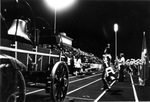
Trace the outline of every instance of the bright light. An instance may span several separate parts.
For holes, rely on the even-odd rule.
[[[72,5],[76,0],[45,0],[46,5],[53,9],[57,10],[61,10],[68,7]]]
[[[117,32],[118,30],[118,24],[115,23],[114,26],[114,31]]]
[[[72,46],[72,40],[69,39],[62,36],[61,37],[61,42],[64,44],[68,44],[66,45]]]

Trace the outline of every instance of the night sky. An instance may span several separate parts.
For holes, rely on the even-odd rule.
[[[142,47],[142,41],[143,31],[145,31],[146,35],[148,49],[150,49],[150,0],[77,0],[77,2],[70,8],[64,11],[59,12],[58,10],[57,15],[57,32],[65,32],[69,37],[73,38],[73,47],[78,48],[79,48],[83,51],[90,53],[92,53],[96,56],[100,57],[101,59],[104,50],[108,42],[109,43],[111,44],[112,52],[112,53],[114,57],[115,41],[115,33],[113,29],[114,22],[115,23],[119,24],[119,29],[117,34],[118,36],[118,54],[121,52],[125,53],[126,58],[140,58],[141,51]],[[19,11],[20,9],[19,15],[22,15],[27,17],[33,20],[33,16],[37,17],[41,17],[48,22],[51,27],[52,31],[53,30],[54,24],[54,10],[50,9],[45,5],[44,0],[26,0],[30,5],[33,11],[33,14],[30,9],[25,3],[21,3],[21,6],[19,6]],[[6,20],[9,27],[11,23],[11,20],[15,18],[16,13],[14,7],[15,9],[15,0],[2,0],[1,6],[2,5],[1,11]],[[36,24],[37,28],[41,26],[43,26],[48,27],[44,21],[41,21],[36,19]],[[19,0],[20,2],[24,0]]]

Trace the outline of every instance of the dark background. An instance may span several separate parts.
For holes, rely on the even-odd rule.
[[[101,58],[104,50],[107,44],[107,43],[111,43],[112,53],[114,57],[115,43],[115,34],[113,28],[114,23],[117,23],[119,25],[118,36],[118,54],[121,52],[125,53],[125,58],[140,58],[141,54],[142,44],[143,31],[145,31],[146,35],[147,44],[148,50],[150,45],[150,0],[77,0],[77,2],[70,8],[64,11],[57,11],[57,32],[65,32],[69,37],[73,38],[73,47],[78,48],[85,52],[92,53],[96,56]],[[6,19],[5,22],[8,27],[9,28],[14,18],[22,16],[26,17],[31,19],[32,25],[33,28],[33,21],[35,20],[37,29],[44,26],[48,28],[47,21],[51,27],[52,33],[54,26],[54,10],[50,9],[45,5],[44,0],[26,0],[30,6],[30,8],[23,0],[19,0],[19,4],[16,4],[15,0],[1,0],[1,12],[4,18]],[[34,19],[34,17],[41,17],[45,20]],[[3,20],[1,26],[2,30],[4,29]],[[31,10],[32,7],[32,12]]]

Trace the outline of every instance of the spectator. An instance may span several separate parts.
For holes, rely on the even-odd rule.
[[[75,65],[74,64],[74,56],[72,54],[70,61],[70,73],[73,75]]]
[[[81,73],[83,71],[82,68],[81,56],[79,54],[75,63],[75,71],[76,69],[75,74],[77,77],[78,73]]]

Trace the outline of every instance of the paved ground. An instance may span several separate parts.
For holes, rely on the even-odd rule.
[[[126,75],[124,82],[120,82],[116,81],[111,84],[111,89],[109,90],[102,91],[100,90],[103,85],[102,81],[101,80],[101,73],[99,72],[94,73],[96,74],[86,75],[83,77],[84,76],[80,76],[74,77],[76,76],[70,76],[69,87],[69,89],[65,100],[63,101],[66,102],[94,102],[113,101],[137,101],[135,102],[142,101],[150,101],[150,85],[142,87],[137,85],[138,83],[137,76],[133,75],[134,76]],[[28,87],[27,89],[26,102],[51,102],[51,99],[49,95],[45,93],[45,90],[41,88]]]

